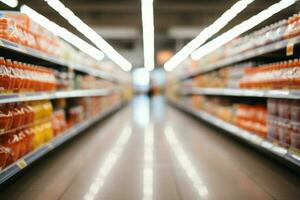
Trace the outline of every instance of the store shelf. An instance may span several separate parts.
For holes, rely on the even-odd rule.
[[[294,44],[292,45],[299,44],[300,42],[300,36],[287,40],[284,40],[276,42],[256,48],[252,50],[249,50],[245,52],[229,57],[212,64],[209,64],[200,68],[180,77],[180,81],[182,81],[199,74],[204,73],[223,67],[239,62],[245,60],[259,56],[276,51],[282,49],[286,48],[289,44]]]
[[[36,50],[28,47],[11,42],[7,40],[3,39],[0,38],[0,48],[6,49],[14,52],[40,59],[51,63],[69,68],[75,69],[75,70],[95,76],[109,81],[116,82],[118,81],[114,76],[108,73],[101,70],[94,69],[90,67],[84,66],[79,65],[75,63],[63,61],[59,59],[55,58],[54,58]]]
[[[236,89],[216,88],[192,88],[188,89],[182,89],[179,94],[186,95],[196,94],[201,95],[206,95],[227,96],[231,96],[250,97],[255,97],[272,98],[293,99],[300,99],[300,90],[265,90],[245,89]]]
[[[86,90],[74,90],[68,91],[48,92],[28,93],[29,94],[24,93],[6,94],[4,94],[0,95],[0,104],[3,103],[10,103],[19,102],[32,101],[49,99],[68,98],[84,97],[99,96],[106,96],[112,94],[119,93],[122,91],[119,89],[90,89]]]
[[[55,138],[50,142],[46,144],[45,144],[36,150],[28,154],[11,165],[9,166],[1,172],[0,173],[0,184],[4,183],[6,181],[13,176],[18,173],[31,164],[52,150],[56,148],[65,142],[69,140],[83,131],[92,125],[96,122],[102,119],[116,111],[121,108],[124,104],[125,103],[119,103],[104,111],[97,116],[93,118],[74,126],[57,137]]]
[[[284,148],[270,142],[264,139],[238,127],[232,124],[226,122],[205,112],[197,110],[191,107],[186,105],[183,103],[177,103],[170,101],[169,102],[169,103],[177,108],[186,112],[198,118],[226,131],[231,134],[236,136],[242,139],[252,145],[278,158],[284,162],[285,164],[294,166],[298,169],[300,169],[300,156],[293,153]]]

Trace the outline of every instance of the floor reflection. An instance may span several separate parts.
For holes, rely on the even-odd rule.
[[[207,188],[201,179],[195,168],[190,160],[188,156],[182,147],[181,143],[178,140],[174,132],[173,128],[170,125],[165,127],[165,135],[168,143],[171,149],[174,154],[180,165],[191,182],[196,190],[200,198],[201,199],[208,196],[208,192]]]
[[[84,195],[84,200],[95,200],[102,186],[104,185],[106,178],[109,174],[116,163],[117,161],[120,157],[132,133],[131,127],[127,125],[128,126],[124,126],[124,127],[121,134],[118,138],[116,142],[108,155],[103,163],[101,164],[99,169],[94,178],[92,183],[89,188],[88,192]]]
[[[145,129],[144,142],[144,158],[143,181],[143,199],[146,200],[152,200],[153,198],[153,171],[154,143],[154,139],[153,124],[149,124]]]
[[[139,95],[141,96],[136,96],[133,100],[133,115],[134,123],[139,126],[144,128],[145,127],[149,124],[150,118],[150,101],[149,97],[144,95]]]

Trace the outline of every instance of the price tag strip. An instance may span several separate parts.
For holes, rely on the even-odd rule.
[[[294,49],[295,41],[294,40],[290,40],[287,45],[286,51],[286,55],[289,56],[295,55],[294,54]]]
[[[24,159],[21,159],[17,161],[17,165],[20,169],[24,169],[27,165],[27,164]]]

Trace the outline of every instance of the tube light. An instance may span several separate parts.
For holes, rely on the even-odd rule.
[[[256,15],[247,20],[244,21],[230,30],[226,32],[221,35],[198,49],[191,55],[192,59],[197,60],[198,60],[206,55],[207,55],[216,49],[222,46],[228,42],[235,38],[241,34],[251,29],[257,25],[275,14],[284,9],[295,3],[298,0],[282,0],[279,2],[274,4],[268,8],[262,11]]]
[[[61,27],[48,19],[31,8],[26,5],[22,5],[20,9],[22,13],[26,14],[28,16],[34,21],[39,24],[46,29],[73,45],[85,53],[98,60],[102,60],[104,57],[104,53],[99,50],[86,42],[77,36],[65,29],[65,28]]]
[[[18,0],[0,0],[0,1],[9,6],[14,8],[17,7],[18,3]]]
[[[203,44],[211,37],[218,32],[224,27],[241,12],[250,4],[255,0],[241,0],[237,2],[234,5],[220,16],[214,23],[207,27],[202,31],[192,40],[177,53],[168,61],[165,63],[164,67],[166,71],[170,71],[172,70],[183,61],[192,53]]]
[[[143,41],[144,61],[144,65],[146,69],[150,71],[154,69],[155,65],[155,59],[154,40],[154,23],[153,4],[153,0],[142,0],[142,15],[143,35]]]
[[[86,24],[78,17],[68,8],[63,5],[59,0],[45,0],[48,4],[48,5],[58,12],[61,16],[65,18],[69,23],[86,37],[100,49],[112,60],[118,65],[125,71],[130,71],[132,68],[132,64],[129,62],[122,56],[109,44],[99,35],[90,27]]]

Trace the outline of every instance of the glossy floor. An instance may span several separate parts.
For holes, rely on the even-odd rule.
[[[0,193],[0,199],[39,200],[75,200],[79,199],[90,200],[102,199],[109,200],[137,200],[220,199],[298,199],[300,195],[300,177],[266,156],[229,136],[224,132],[209,126],[171,107],[167,106],[162,97],[156,97],[151,100],[143,96],[134,99],[133,103],[103,122],[98,124],[39,161],[9,183]]]

